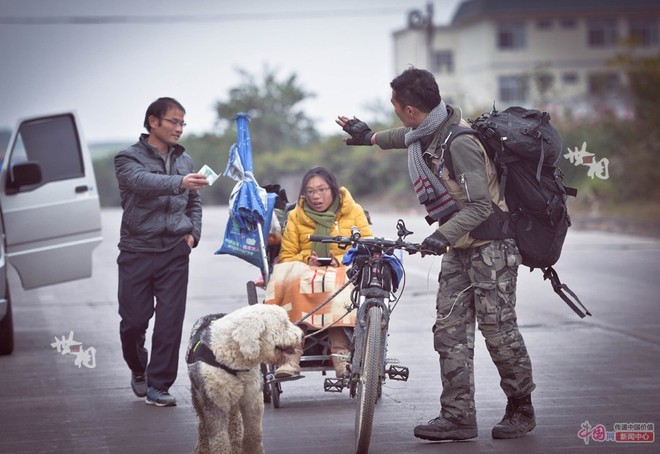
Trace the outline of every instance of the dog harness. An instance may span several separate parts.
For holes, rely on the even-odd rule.
[[[217,361],[212,351],[206,344],[199,340],[193,348],[187,358],[187,363],[191,364],[198,361],[201,361],[211,366],[220,368],[231,374],[236,376],[238,372],[245,372],[249,369],[244,369],[240,370],[231,368]]]
[[[244,369],[240,370],[231,368],[219,362],[218,362],[210,348],[205,344],[201,338],[203,332],[214,322],[219,318],[225,315],[223,314],[216,314],[219,315],[215,318],[210,317],[201,324],[198,329],[193,338],[194,346],[188,353],[186,360],[187,364],[192,364],[198,361],[201,361],[211,366],[220,368],[233,375],[236,376],[238,372],[245,372],[250,370],[248,369]]]

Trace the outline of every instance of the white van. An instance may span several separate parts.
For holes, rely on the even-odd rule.
[[[92,271],[92,251],[102,241],[99,197],[90,155],[82,136],[76,114],[70,112],[20,120],[11,134],[8,145],[1,160],[0,177],[0,295],[0,355],[11,354],[14,345],[11,301],[7,276],[7,268],[9,264],[16,270],[24,289],[29,289],[89,277]]]

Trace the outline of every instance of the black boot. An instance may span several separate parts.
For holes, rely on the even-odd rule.
[[[464,440],[477,437],[478,434],[477,429],[476,419],[472,419],[460,422],[456,422],[442,416],[440,416],[423,425],[419,425],[414,428],[414,436],[421,439],[434,441],[449,440]]]
[[[505,439],[520,438],[530,431],[536,426],[534,409],[531,402],[531,394],[521,398],[509,398],[506,408],[505,414],[502,420],[492,428],[492,437],[496,439]]]

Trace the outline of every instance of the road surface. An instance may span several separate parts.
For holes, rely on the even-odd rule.
[[[598,452],[658,452],[658,441],[651,444],[597,441],[598,431],[586,438],[577,436],[584,424],[613,432],[617,423],[660,423],[660,240],[585,231],[570,231],[557,271],[594,315],[580,320],[552,291],[540,274],[521,267],[518,296],[519,323],[532,359],[537,390],[532,395],[537,414],[537,428],[521,440],[492,440],[489,429],[503,416],[506,400],[500,388],[497,373],[487,354],[481,335],[476,335],[475,374],[479,437],[460,443],[429,443],[413,438],[413,427],[438,415],[440,387],[437,354],[433,351],[431,333],[440,258],[405,257],[407,277],[405,292],[392,317],[388,354],[410,368],[409,382],[388,381],[377,408],[371,446],[374,453],[508,453],[593,451]],[[179,376],[171,391],[178,400],[177,408],[149,407],[131,393],[128,370],[122,359],[118,333],[116,260],[120,210],[103,209],[104,242],[95,250],[93,278],[30,291],[20,290],[15,273],[12,277],[16,349],[13,355],[0,358],[0,453],[190,453],[196,440],[196,419],[191,403],[182,345]],[[344,394],[323,393],[321,373],[309,371],[304,379],[282,385],[281,408],[266,407],[264,418],[265,448],[271,454],[352,453],[354,444],[354,401]],[[258,276],[257,268],[233,257],[213,254],[221,243],[227,216],[227,207],[205,207],[203,239],[191,255],[191,275],[184,339],[198,316],[214,312],[227,312],[246,305],[245,282]],[[413,214],[372,213],[375,235],[394,237],[396,219],[401,216],[415,233],[409,239],[420,242],[430,231],[419,215]],[[88,358],[58,352],[57,343],[70,338],[78,342]]]

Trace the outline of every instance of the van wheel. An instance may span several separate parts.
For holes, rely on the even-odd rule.
[[[0,355],[8,355],[12,353],[14,348],[14,343],[13,320],[12,315],[11,300],[8,287],[7,288],[6,296],[7,304],[7,312],[4,318],[0,322]]]

